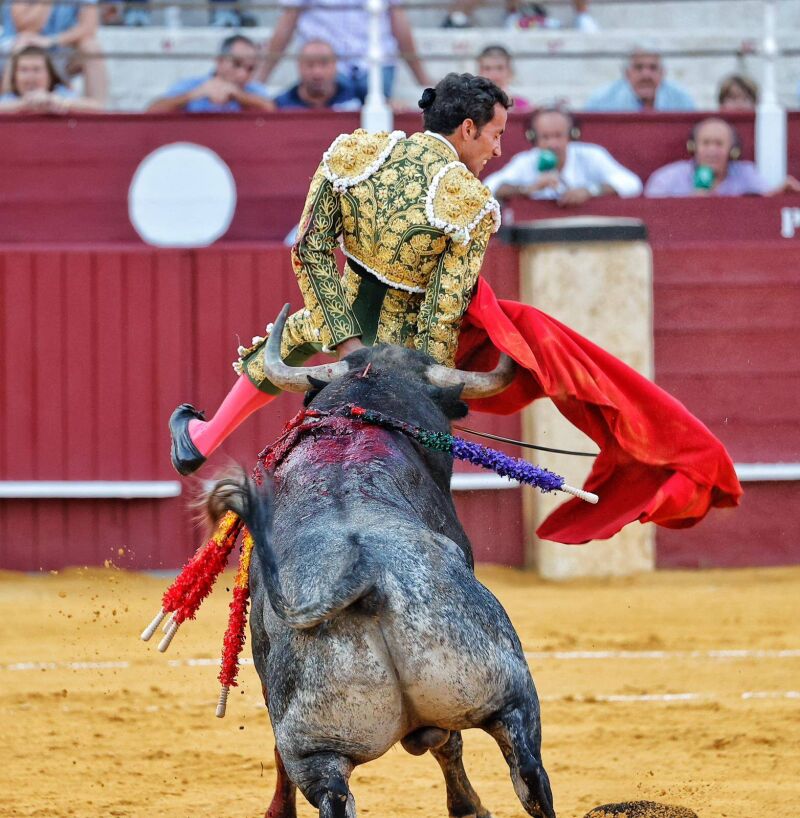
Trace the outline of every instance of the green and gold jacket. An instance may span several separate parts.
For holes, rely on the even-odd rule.
[[[455,149],[442,137],[426,132],[407,137],[400,131],[371,134],[361,129],[338,137],[325,153],[311,183],[292,254],[293,265],[305,302],[310,330],[327,349],[362,333],[346,290],[348,277],[340,278],[333,252],[339,245],[347,258],[401,295],[412,293],[414,332],[403,331],[410,344],[448,365],[454,362],[460,324],[475,285],[490,235],[500,227],[500,207],[489,191],[458,159]],[[409,322],[408,308],[402,319]]]

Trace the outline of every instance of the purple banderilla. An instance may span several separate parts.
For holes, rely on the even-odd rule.
[[[564,490],[564,478],[548,470],[521,459],[507,455],[499,451],[448,433],[429,431],[390,417],[378,411],[365,409],[354,405],[348,405],[345,409],[349,416],[369,423],[405,433],[427,448],[450,454],[457,459],[467,461],[475,465],[492,470],[498,474],[538,488],[544,493],[560,490]]]

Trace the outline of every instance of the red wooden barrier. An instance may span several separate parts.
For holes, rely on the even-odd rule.
[[[650,243],[654,246],[696,243],[712,244],[716,251],[725,243],[752,242],[766,244],[776,248],[782,245],[789,249],[800,247],[800,228],[796,228],[796,237],[782,238],[782,213],[785,208],[800,208],[800,195],[789,194],[771,197],[740,197],[710,200],[705,197],[665,199],[623,199],[608,197],[591,200],[580,208],[564,209],[551,202],[516,199],[511,201],[512,214],[515,221],[566,218],[580,216],[629,217],[640,219],[646,224]],[[507,208],[504,213],[507,223],[509,216]]]
[[[258,332],[285,300],[300,304],[284,247],[230,245],[199,251],[157,251],[133,246],[86,250],[29,249],[0,253],[0,382],[5,399],[0,419],[0,480],[170,480],[176,478],[168,462],[167,416],[178,401],[191,399],[201,406],[215,408],[233,378],[229,364],[239,340]],[[800,462],[800,435],[795,418],[800,390],[800,375],[795,348],[800,321],[800,277],[793,243],[655,246],[656,379],[696,412],[725,442],[738,462]],[[183,498],[167,500],[11,500],[0,502],[0,567],[28,570],[113,560],[134,567],[176,566],[196,544]],[[658,560],[662,566],[769,564],[800,561],[797,539],[798,483],[748,484],[742,509],[715,513],[694,530],[658,533]],[[458,498],[459,509],[475,541],[477,558],[519,565],[522,555],[520,491],[493,491]],[[256,451],[275,436],[300,403],[296,396],[286,395],[239,430],[213,461],[252,463]],[[498,244],[488,253],[485,269],[501,296],[515,297],[516,249]],[[512,437],[520,435],[518,418],[474,417],[473,424]],[[199,480],[184,481],[195,489]]]
[[[308,179],[323,147],[339,132],[356,126],[354,116],[298,113],[268,116],[4,118],[0,158],[0,395],[0,480],[171,480],[166,417],[181,399],[215,408],[234,376],[228,365],[239,342],[260,333],[285,300],[300,304],[284,247],[229,242],[201,251],[154,251],[139,243],[128,222],[125,196],[132,172],[146,153],[166,142],[189,139],[217,150],[234,171],[241,199],[227,239],[281,237],[297,218]],[[781,208],[799,206],[796,197],[768,199],[592,202],[583,212],[642,217],[648,225],[655,249],[657,380],[683,400],[723,438],[738,461],[800,461],[798,433],[789,407],[798,405],[797,333],[799,310],[796,239],[780,239]],[[0,567],[34,569],[115,559],[122,564],[149,567],[177,565],[195,545],[182,500],[11,500],[0,502]],[[744,506],[736,513],[717,513],[691,532],[658,532],[660,565],[735,564],[797,561],[797,483],[748,484]],[[598,115],[583,117],[584,139],[602,143],[643,176],[678,154],[694,114],[644,116]],[[475,538],[477,557],[516,564],[521,560],[520,492],[482,492],[458,506]],[[296,410],[298,398],[286,396],[241,429],[215,459],[248,462]],[[483,269],[501,295],[516,297],[516,251],[495,242]],[[551,218],[563,212],[546,203],[514,203],[515,217]],[[481,418],[475,424],[512,437],[520,435],[518,418]],[[800,115],[790,116],[790,171],[799,174]],[[523,117],[511,122],[502,163],[523,147]],[[747,153],[752,147],[752,121],[739,122]],[[416,130],[417,117],[400,117],[398,127]]]
[[[800,330],[800,255],[793,243],[724,243],[660,246],[654,249],[656,381],[683,401],[726,443],[736,463],[800,462],[800,425],[796,422],[800,396],[800,364],[796,351]],[[678,532],[659,529],[657,554],[659,566],[680,567],[775,565],[799,562],[800,482],[746,483],[741,508],[716,512],[696,528]]]
[[[177,480],[168,460],[167,418],[178,402],[192,399],[199,407],[216,408],[235,377],[230,365],[239,343],[262,331],[286,301],[301,306],[286,247],[235,245],[196,251],[154,250],[136,246],[64,250],[41,248],[0,252],[0,388],[5,398],[0,418],[0,480]],[[69,564],[101,564],[108,558],[122,565],[141,568],[179,565],[196,544],[185,496],[177,499],[123,500],[0,500],[0,568],[27,570],[57,568]],[[521,564],[519,491],[483,492],[479,512],[459,502],[472,533],[493,532],[475,543],[480,558],[511,564]],[[236,462],[249,465],[300,406],[300,396],[287,395],[249,420],[213,458],[217,467]],[[514,297],[517,265],[516,250],[500,245],[489,254],[492,281],[503,296]],[[506,436],[519,436],[519,418],[480,418],[473,424]],[[200,488],[200,479],[183,480],[190,494]],[[214,476],[208,466],[202,477]]]

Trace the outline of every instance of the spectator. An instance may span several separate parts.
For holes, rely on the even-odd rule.
[[[719,110],[738,111],[754,110],[758,100],[758,86],[755,81],[745,75],[737,74],[731,74],[721,82],[718,93]]]
[[[104,6],[102,24],[107,25],[123,25],[131,27],[149,26],[152,22],[150,0],[125,0],[124,7],[108,3]],[[255,17],[230,5],[238,0],[210,0],[213,8],[210,18],[210,25],[216,27],[227,27],[236,28],[257,26],[258,22]],[[173,13],[168,7],[165,13],[165,23],[167,27],[180,23],[180,7],[175,7],[176,16],[171,20]]]
[[[511,53],[504,47],[500,45],[489,45],[479,54],[477,62],[477,74],[490,80],[503,90],[512,99],[514,111],[529,112],[532,106],[525,98],[511,94],[509,87],[514,75]]]
[[[800,192],[800,184],[791,176],[776,190],[772,190],[752,162],[740,160],[741,149],[738,134],[730,124],[719,118],[712,117],[703,120],[696,125],[687,144],[687,149],[693,158],[672,163],[656,170],[650,177],[645,187],[645,197],[686,197],[698,195],[737,196],[744,195],[770,195],[783,192]]]
[[[41,47],[29,45],[15,52],[11,57],[9,69],[10,92],[0,95],[0,112],[41,113],[62,113],[80,111],[95,111],[100,109],[100,105],[95,100],[79,97],[64,84],[55,67],[47,51]]]
[[[118,3],[106,2],[101,5],[100,20],[101,26],[116,26],[123,25],[131,27],[138,27],[149,26],[152,22],[149,0],[125,0],[125,3]]]
[[[152,23],[151,14],[147,0],[127,0],[123,14],[122,21],[125,26],[136,27],[148,26]]]
[[[572,0],[574,12],[573,26],[578,30],[587,33],[594,33],[599,31],[599,26],[589,12],[589,0]]]
[[[660,56],[655,49],[640,47],[633,50],[628,59],[624,72],[624,77],[592,95],[584,107],[585,111],[612,111],[631,112],[645,110],[672,111],[693,110],[695,106],[688,92],[664,78],[665,72]]]
[[[3,18],[4,36],[14,38],[13,49],[22,49],[30,44],[47,50],[51,53],[59,73],[71,76],[83,73],[85,96],[103,105],[107,102],[108,81],[106,67],[97,35],[99,20],[97,0],[82,0],[81,4],[44,2],[12,2],[3,4]]]
[[[337,75],[337,61],[335,52],[328,42],[320,40],[310,40],[302,47],[298,59],[298,67],[300,82],[276,98],[275,103],[278,109],[315,109],[326,108],[336,110],[358,110],[361,106],[361,102],[349,85],[343,83]]]
[[[535,147],[517,155],[503,168],[486,179],[485,184],[500,201],[516,196],[554,200],[561,206],[578,206],[593,197],[608,196],[635,197],[642,193],[642,183],[637,176],[617,162],[606,149],[598,145],[577,141],[580,134],[572,114],[566,109],[553,107],[539,109],[533,114],[527,136]]]
[[[540,28],[559,28],[561,24],[557,19],[548,16],[546,8],[540,4],[526,0],[506,0],[506,27],[518,29]],[[481,0],[455,0],[442,25],[446,28],[462,28],[474,26],[474,12]],[[599,26],[589,12],[590,0],[572,0],[574,14],[573,27],[586,33],[593,33],[599,31]]]
[[[149,107],[147,111],[161,113],[178,111],[195,112],[238,112],[244,110],[274,110],[275,106],[264,87],[251,81],[256,68],[258,56],[256,43],[241,34],[234,34],[222,41],[216,63],[216,68],[211,74],[184,79],[172,86],[163,97],[157,98]]]
[[[365,100],[367,92],[367,63],[369,16],[365,11],[366,0],[355,0],[359,7],[341,8],[343,0],[315,0],[314,7],[306,8],[306,0],[279,0],[285,7],[277,21],[271,38],[265,46],[267,56],[259,68],[257,77],[260,82],[266,82],[295,33],[300,47],[311,40],[323,40],[329,43],[338,56],[340,73],[361,101]],[[417,54],[411,29],[405,9],[401,7],[400,0],[389,0],[389,7],[381,22],[381,40],[387,61],[383,68],[383,89],[386,97],[390,99],[394,81],[397,53],[402,54],[418,83],[424,87],[432,84]]]
[[[256,26],[258,22],[251,14],[244,13],[241,9],[230,5],[236,3],[240,0],[210,0],[215,7],[211,13],[210,25],[216,27],[228,27],[235,28]]]

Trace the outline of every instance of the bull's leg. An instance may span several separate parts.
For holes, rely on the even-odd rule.
[[[347,757],[335,753],[325,752],[296,759],[289,765],[293,772],[293,777],[302,793],[319,811],[319,818],[355,818],[356,814],[354,798],[349,789],[348,782],[354,765]]]
[[[538,702],[533,694],[528,703],[516,708],[505,710],[486,725],[486,729],[496,740],[509,766],[515,791],[523,806],[528,813],[536,818],[555,818],[555,813],[549,779],[541,761],[541,739]]]
[[[276,781],[275,792],[271,803],[265,814],[265,818],[296,818],[296,787],[288,776],[277,746],[274,751],[276,771]]]
[[[491,818],[491,814],[483,807],[478,796],[467,777],[463,764],[463,744],[460,732],[452,732],[448,740],[439,747],[430,749],[432,754],[439,764],[443,773],[446,786],[448,815],[452,818]]]

